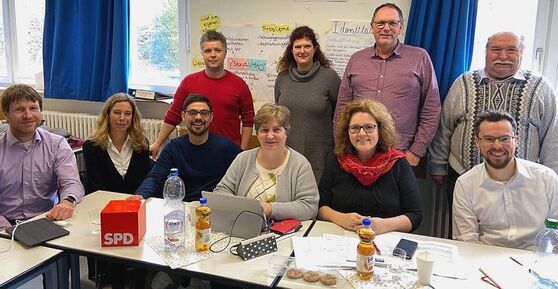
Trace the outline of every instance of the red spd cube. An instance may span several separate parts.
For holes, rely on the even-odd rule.
[[[140,200],[111,200],[103,209],[101,212],[101,247],[128,246],[138,246],[142,239],[145,233],[145,223],[146,215],[145,202]]]

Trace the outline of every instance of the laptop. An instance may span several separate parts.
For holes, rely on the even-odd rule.
[[[239,237],[247,239],[255,237],[260,235],[264,222],[265,217],[259,200],[227,194],[225,194],[202,191],[202,196],[207,199],[208,205],[212,210],[210,217],[213,231],[222,232],[235,237]],[[233,229],[233,223],[238,216],[238,218]]]

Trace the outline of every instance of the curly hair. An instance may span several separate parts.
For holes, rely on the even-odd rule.
[[[354,101],[346,105],[340,113],[337,125],[335,131],[335,143],[334,152],[336,156],[340,157],[347,154],[356,153],[356,150],[350,141],[348,129],[351,117],[358,112],[369,113],[377,121],[378,139],[378,143],[376,147],[377,151],[385,151],[393,147],[398,143],[399,137],[392,117],[384,105],[378,102],[367,100],[362,100],[360,101]]]
[[[266,103],[258,110],[255,116],[254,120],[255,130],[258,131],[261,126],[266,123],[275,120],[285,129],[287,133],[289,132],[291,127],[290,122],[290,112],[286,106],[280,105],[272,103]]]
[[[322,66],[327,67],[331,67],[331,61],[326,58],[325,54],[321,51],[320,46],[317,40],[317,36],[313,30],[307,26],[300,26],[293,30],[290,36],[289,43],[284,52],[277,65],[277,71],[281,72],[287,69],[292,66],[296,66],[296,62],[292,53],[294,41],[301,39],[308,38],[312,43],[315,49],[313,57],[313,62],[319,62]]]
[[[107,151],[109,144],[110,124],[109,122],[111,109],[118,103],[123,102],[131,103],[132,111],[132,121],[127,133],[131,141],[131,146],[134,151],[139,151],[148,149],[148,142],[141,123],[141,115],[133,99],[128,94],[122,93],[117,93],[108,98],[100,111],[97,123],[97,128],[90,137],[90,140],[98,146]]]

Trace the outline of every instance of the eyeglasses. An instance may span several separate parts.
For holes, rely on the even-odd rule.
[[[490,145],[494,144],[497,139],[501,145],[507,145],[511,144],[513,139],[515,139],[515,136],[513,135],[505,135],[507,136],[496,137],[488,136],[478,137],[478,139],[486,144],[490,144]]]
[[[399,27],[399,24],[402,22],[399,20],[392,20],[390,21],[376,21],[372,22],[372,24],[375,28],[380,29],[384,28],[386,24],[388,24],[390,28],[394,29]]]
[[[195,117],[199,114],[203,117],[205,118],[209,116],[211,112],[212,111],[206,110],[198,110],[193,109],[185,111],[190,117]]]
[[[348,129],[351,134],[356,134],[358,133],[363,129],[365,133],[373,133],[377,127],[377,125],[373,124],[367,124],[363,125],[355,125],[349,126],[349,129]]]

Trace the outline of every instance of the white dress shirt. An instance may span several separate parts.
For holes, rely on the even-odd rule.
[[[113,142],[109,135],[109,147],[107,151],[116,169],[120,175],[124,178],[127,172],[129,166],[133,151],[131,147],[131,142],[129,136],[127,138],[121,150],[119,152],[113,143]]]
[[[535,236],[544,226],[545,218],[558,218],[558,177],[554,171],[547,167],[530,161],[516,158],[516,173],[508,182],[493,181],[489,176],[483,163],[477,165],[458,178],[454,191],[453,208],[453,238],[458,240],[521,249],[532,250]]]

